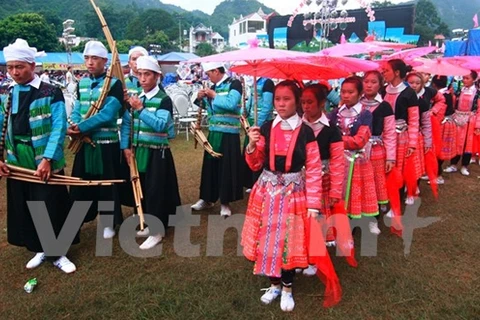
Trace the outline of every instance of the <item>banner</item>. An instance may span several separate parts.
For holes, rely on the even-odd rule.
[[[68,64],[58,63],[42,63],[42,69],[44,70],[63,71],[67,71],[68,67]],[[75,64],[71,67],[75,70],[79,70],[86,71],[87,69],[85,65],[86,64]]]

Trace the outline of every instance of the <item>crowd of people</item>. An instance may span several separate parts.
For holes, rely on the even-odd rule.
[[[334,245],[343,250],[349,264],[355,266],[353,239],[348,219],[367,219],[369,233],[380,235],[378,219],[382,214],[398,222],[401,215],[400,199],[411,206],[419,195],[418,183],[422,179],[428,179],[436,195],[438,185],[444,183],[443,173],[454,173],[461,159],[461,173],[467,177],[472,154],[480,152],[480,117],[476,117],[480,93],[475,85],[478,74],[474,71],[463,77],[463,86],[456,96],[445,75],[429,77],[414,71],[400,59],[385,62],[380,71],[368,71],[361,77],[353,75],[342,82],[336,103],[335,92],[328,83],[321,81],[305,85],[289,80],[274,83],[270,78],[257,79],[257,112],[254,107],[253,94],[247,99],[241,80],[230,77],[222,63],[203,63],[202,68],[213,85],[199,92],[197,104],[208,111],[208,141],[213,151],[223,155],[217,158],[205,150],[201,172],[199,199],[191,208],[196,211],[212,208],[215,202],[220,201],[220,216],[232,216],[230,203],[244,198],[244,187],[249,197],[241,240],[245,257],[254,262],[254,274],[270,277],[271,285],[261,297],[262,303],[269,304],[279,297],[282,311],[293,311],[295,304],[291,288],[297,270],[308,276],[318,274],[326,285],[325,306],[335,305],[341,298],[341,285],[326,248]],[[175,165],[169,142],[175,136],[172,101],[158,83],[161,73],[158,63],[143,47],[133,47],[129,53],[130,72],[125,79],[126,90],[119,79],[106,75],[107,49],[99,41],[90,41],[85,45],[84,57],[89,76],[79,80],[74,109],[67,122],[63,97],[59,89],[43,81],[34,73],[36,49],[18,38],[15,43],[4,48],[7,70],[16,83],[2,100],[0,116],[2,148],[6,149],[6,162],[0,149],[0,175],[9,177],[11,164],[34,170],[39,178],[47,181],[53,173],[62,174],[65,164],[63,145],[66,136],[85,141],[74,159],[72,176],[88,180],[129,179],[129,166],[137,165],[143,191],[145,211],[157,217],[167,227],[169,218],[181,203]],[[49,256],[41,244],[26,203],[35,200],[45,201],[55,234],[59,234],[74,200],[94,201],[84,221],[88,222],[98,218],[98,201],[114,201],[113,212],[100,212],[101,216],[113,214],[115,226],[122,223],[121,205],[135,206],[129,184],[86,188],[58,186],[7,179],[7,226],[9,243],[25,247],[36,255],[25,265],[30,270],[47,260],[68,274],[77,268],[66,256]],[[139,247],[143,250],[151,249],[163,240],[164,232],[147,228],[138,231],[138,236],[149,236]],[[103,238],[115,237],[116,227],[104,226]],[[103,103],[97,113],[90,115],[92,104],[99,101]],[[247,138],[241,143],[242,123],[246,124]],[[320,221],[329,221],[320,232],[314,227]],[[80,242],[77,234],[73,244]]]

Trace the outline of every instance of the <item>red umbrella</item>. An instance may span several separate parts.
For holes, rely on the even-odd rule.
[[[416,71],[429,73],[434,75],[455,76],[461,76],[470,74],[470,70],[452,64],[441,58],[431,60],[429,59],[417,59],[417,61],[421,61],[423,64],[414,68]]]
[[[338,68],[319,65],[300,60],[288,60],[284,59],[282,60],[277,60],[265,61],[260,65],[259,65],[254,68],[250,65],[246,64],[237,65],[230,68],[230,71],[240,74],[280,79],[290,79],[299,81],[308,80],[331,79],[336,79],[343,78],[349,75],[350,73]]]
[[[291,59],[308,56],[308,53],[292,51],[264,48],[258,47],[258,39],[253,39],[249,41],[249,47],[245,49],[237,50],[194,59],[189,60],[185,63],[219,62],[241,62],[250,67],[251,72],[250,74],[254,76],[254,101],[257,102],[257,83],[256,78],[261,75],[255,72],[262,64],[275,59],[284,59],[286,58]],[[257,113],[257,103],[255,103],[254,106],[255,123],[256,123]]]

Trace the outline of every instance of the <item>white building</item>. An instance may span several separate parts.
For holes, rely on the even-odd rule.
[[[189,46],[190,44],[189,53],[195,53],[197,46],[202,43],[209,43],[215,48],[217,52],[222,52],[225,44],[224,38],[220,34],[213,31],[211,27],[207,27],[201,23],[195,27],[191,27],[189,33]]]
[[[238,20],[234,18],[232,23],[229,27],[229,45],[233,47],[241,47],[247,45],[248,40],[254,39],[259,35],[265,36],[267,33],[267,20],[273,13],[269,15],[265,14],[261,8],[256,12],[244,17],[240,16]]]

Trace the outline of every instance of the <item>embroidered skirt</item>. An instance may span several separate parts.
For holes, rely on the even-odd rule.
[[[242,235],[241,243],[243,247],[243,252],[246,258],[254,262],[254,274],[280,278],[282,269],[287,270],[298,268],[304,268],[308,267],[307,247],[305,229],[305,222],[307,211],[307,206],[305,190],[305,179],[302,172],[290,173],[275,173],[264,170],[252,190],[249,200]]]
[[[446,117],[441,127],[441,135],[442,141],[441,148],[439,154],[439,159],[444,160],[450,160],[457,155],[457,142],[456,138],[457,134],[457,127],[454,121],[450,117]]]

